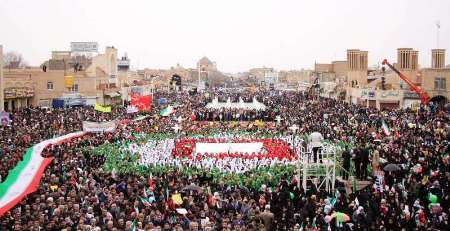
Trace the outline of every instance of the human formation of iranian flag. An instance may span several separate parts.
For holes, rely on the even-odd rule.
[[[146,143],[142,145],[133,144],[128,147],[129,152],[139,155],[139,164],[146,166],[166,166],[195,167],[201,169],[217,169],[222,172],[235,173],[244,173],[250,170],[261,167],[270,167],[276,165],[287,165],[294,164],[297,159],[296,154],[285,139],[253,138],[231,137],[233,138],[218,137],[220,138],[191,138],[175,139],[169,138],[158,140],[150,140]]]

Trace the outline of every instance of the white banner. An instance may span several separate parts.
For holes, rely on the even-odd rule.
[[[94,122],[83,121],[83,131],[88,132],[113,132],[116,128],[117,125],[115,121],[103,122],[100,123]]]
[[[130,113],[134,113],[138,112],[138,108],[135,106],[130,106],[132,105],[128,106],[127,105],[126,112],[130,114]]]
[[[71,42],[71,51],[74,52],[98,52],[98,43],[96,42]]]

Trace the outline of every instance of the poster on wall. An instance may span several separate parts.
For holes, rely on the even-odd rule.
[[[74,77],[72,76],[64,76],[64,82],[65,88],[72,88],[73,86],[74,81]]]

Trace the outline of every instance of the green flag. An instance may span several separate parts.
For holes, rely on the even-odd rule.
[[[147,198],[146,198],[139,196],[139,198],[144,205],[145,206],[150,206],[151,204],[149,199]]]
[[[357,178],[353,177],[352,186],[352,192],[355,193],[356,191],[356,179]]]
[[[136,231],[136,223],[135,219],[132,223],[130,230],[132,231]]]

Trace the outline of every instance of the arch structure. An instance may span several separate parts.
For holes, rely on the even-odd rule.
[[[433,97],[430,99],[430,103],[431,102],[435,103],[439,105],[443,105],[449,102],[447,98],[445,96],[441,95],[437,95]]]

